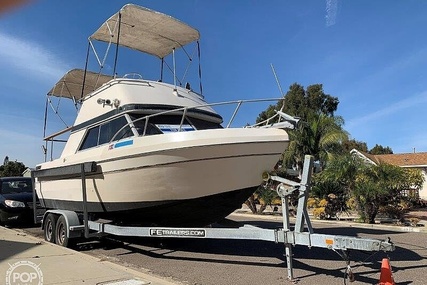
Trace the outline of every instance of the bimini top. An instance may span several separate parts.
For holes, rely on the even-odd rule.
[[[48,93],[49,96],[63,97],[73,99],[77,101],[84,97],[112,79],[114,77],[106,75],[93,72],[87,70],[85,80],[84,79],[84,75],[85,71],[81,69],[74,69],[67,72],[55,85]],[[82,93],[83,80],[85,81],[84,88]]]
[[[121,8],[119,12],[110,17],[98,30],[89,37],[89,40],[96,40],[111,43],[117,43],[117,38],[119,45],[150,54],[162,58],[172,53],[173,49],[180,48],[199,39],[200,35],[197,30],[178,20],[170,16],[139,6],[132,4],[127,4]]]

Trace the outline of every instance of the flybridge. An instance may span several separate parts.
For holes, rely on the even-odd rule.
[[[89,38],[89,45],[94,53],[100,68],[100,72],[104,68],[108,54],[112,45],[116,46],[113,69],[113,76],[116,76],[117,65],[119,54],[119,46],[125,47],[151,55],[155,56],[161,60],[160,76],[159,81],[163,81],[165,67],[169,69],[173,76],[173,84],[182,86],[187,74],[189,68],[196,54],[199,62],[198,70],[198,74],[200,82],[200,93],[202,93],[200,56],[199,31],[180,21],[168,15],[139,6],[132,4],[127,4],[103,23]],[[185,54],[188,60],[188,64],[183,75],[182,79],[179,79],[176,70],[176,61],[175,52],[180,48]],[[107,49],[102,59],[92,41],[99,41],[107,43]],[[186,46],[195,41],[196,45],[192,53],[186,50]],[[165,60],[168,55],[172,55],[172,63],[170,66]],[[89,47],[88,51],[87,60],[89,57]],[[86,61],[86,69],[89,62]],[[137,73],[132,75],[139,76]]]
[[[168,15],[139,6],[132,4],[128,4],[123,7],[100,26],[98,30],[89,37],[89,41],[96,40],[105,42],[109,44],[113,43],[156,56],[161,59],[170,54],[176,49],[181,48],[190,43],[199,40],[200,36],[199,31],[180,21]]]

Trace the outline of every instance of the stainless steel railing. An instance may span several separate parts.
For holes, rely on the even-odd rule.
[[[256,99],[242,100],[228,101],[213,103],[198,105],[195,106],[178,108],[170,110],[163,111],[152,114],[136,119],[129,123],[125,125],[117,131],[110,141],[111,142],[116,140],[117,135],[127,127],[131,127],[131,125],[138,121],[145,121],[143,135],[145,137],[148,126],[150,119],[158,116],[176,114],[181,114],[181,119],[180,124],[178,128],[178,132],[182,132],[182,128],[185,118],[189,111],[209,107],[214,107],[230,105],[236,105],[232,114],[225,128],[230,128],[238,113],[242,105],[245,104],[265,102],[271,102],[278,101],[284,98],[267,98],[265,99]],[[276,114],[266,120],[250,126],[245,127],[255,127],[261,125],[268,125],[271,121],[281,117],[277,114]]]

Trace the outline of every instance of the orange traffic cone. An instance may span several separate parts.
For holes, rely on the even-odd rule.
[[[378,285],[395,285],[394,278],[393,280],[392,273],[390,263],[388,258],[383,258],[382,261],[380,279]]]

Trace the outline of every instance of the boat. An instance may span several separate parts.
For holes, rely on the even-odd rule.
[[[175,53],[189,44],[196,44],[196,51],[200,51],[198,30],[172,17],[137,5],[127,4],[105,22],[89,38],[88,53],[94,49],[93,41],[102,42],[116,47],[115,63],[118,57],[118,48],[126,47],[158,58],[161,62],[161,78],[149,80],[134,72],[119,78],[114,64],[113,75],[89,71],[87,60],[85,69],[74,69],[66,73],[47,94],[46,112],[53,98],[68,99],[79,108],[73,125],[51,135],[45,135],[45,156],[50,145],[61,140],[57,137],[69,133],[59,159],[48,159],[36,166],[36,171],[46,175],[36,175],[35,188],[41,203],[45,208],[75,211],[81,213],[86,209],[92,219],[104,219],[125,225],[201,226],[219,221],[241,206],[262,182],[262,174],[272,169],[289,143],[288,135],[282,124],[286,122],[280,117],[275,123],[252,126],[238,127],[231,126],[236,114],[243,103],[257,102],[257,100],[227,102],[208,104],[202,94],[193,90],[189,85],[177,81]],[[56,175],[68,166],[80,165],[86,163],[93,163],[95,170],[86,174],[83,178],[77,175]],[[228,124],[215,110],[216,106],[231,104],[236,106]],[[172,58],[172,81],[168,84],[163,75],[167,57]],[[101,67],[105,65],[98,54],[94,52]],[[82,178],[87,191],[82,192]],[[197,74],[201,74],[199,65]]]

